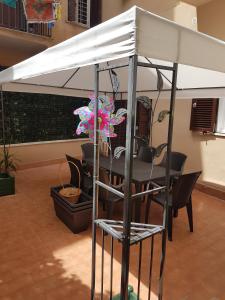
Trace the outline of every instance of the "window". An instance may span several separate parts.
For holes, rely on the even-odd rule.
[[[192,110],[191,115],[190,130],[196,131],[200,131],[205,133],[210,132],[214,132],[216,121],[216,115],[217,109],[218,99],[193,99],[192,102]]]
[[[205,133],[216,133],[225,134],[225,98],[206,98],[202,99],[193,99],[192,102],[192,106],[190,126],[190,130],[195,131],[197,131]]]
[[[80,25],[90,27],[90,0],[68,0],[68,19],[69,21],[73,21]]]
[[[101,0],[68,0],[68,21],[71,21],[83,26],[89,27],[93,27],[101,22]]]
[[[219,101],[218,112],[217,119],[216,132],[218,133],[225,134],[225,98],[220,98]]]

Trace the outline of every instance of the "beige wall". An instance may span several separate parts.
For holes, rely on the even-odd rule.
[[[72,156],[81,157],[81,149],[80,145],[88,141],[87,139],[78,139],[80,140],[66,141],[58,141],[42,143],[35,143],[15,145],[11,145],[11,152],[18,161],[17,163],[20,168],[28,167],[38,165],[41,163],[49,163],[60,160],[65,157],[65,154],[68,154]]]
[[[173,18],[172,20],[179,24],[189,28],[193,30],[197,30],[197,12],[196,7],[183,2],[181,2],[174,8],[173,13]],[[166,15],[165,16],[166,18]]]
[[[192,133],[189,129],[191,109],[191,100],[181,100],[177,99],[176,103],[173,144],[173,150],[184,152],[189,156],[186,164],[185,171],[188,171],[201,169],[203,173],[200,179],[208,185],[219,185],[219,188],[225,189],[225,176],[224,178],[225,170],[225,137],[219,136],[204,136],[197,133]],[[203,32],[225,40],[225,20],[224,16],[225,8],[225,0],[215,0],[199,7],[197,13],[198,21],[198,29]],[[165,131],[166,121],[164,124],[155,124],[154,135],[154,144],[158,145],[165,140]],[[159,112],[164,107],[166,107],[166,100],[162,100],[158,108]],[[182,14],[178,17],[182,19]]]
[[[197,11],[198,19],[198,30],[223,40],[225,40],[225,1],[223,0],[214,0],[204,5],[199,6]]]
[[[123,6],[123,0],[115,0],[111,1],[107,0],[102,0],[102,21],[105,21],[119,14],[123,11],[125,10]]]
[[[68,11],[68,0],[61,0],[60,2],[62,6],[62,18],[56,22],[54,27],[53,30],[52,40],[52,44],[56,44],[71,37],[80,33],[86,30],[87,28],[83,26],[78,25],[75,23],[67,21]]]
[[[203,172],[201,178],[202,181],[209,185],[217,185],[225,188],[225,176],[224,178],[225,170],[225,137],[217,137],[212,135],[208,136],[204,136],[198,133],[194,133],[189,130],[191,111],[191,99],[183,99],[181,100],[177,99],[176,104],[174,118],[173,150],[187,154],[188,158],[185,165],[185,172],[200,170]],[[156,146],[166,141],[167,120],[164,120],[164,122],[155,124],[153,130],[153,144]],[[164,109],[168,109],[168,100],[160,100],[158,106],[155,116],[157,118],[158,113]]]
[[[141,0],[137,1],[133,0],[124,0],[123,3],[123,9],[125,10],[131,7],[131,6],[136,5],[142,7],[142,8],[166,18],[176,22],[177,23],[181,25],[185,26],[194,30],[197,30],[197,12],[196,7],[178,0],[170,0],[164,1],[166,0],[151,1]]]
[[[28,33],[9,29],[0,27],[0,65],[7,66],[11,66],[42,51],[47,48],[71,37],[82,32],[88,28],[76,24],[72,22],[67,22],[67,6],[68,0],[61,0],[62,10],[62,18],[56,22],[52,30],[52,37],[46,37],[35,35]]]

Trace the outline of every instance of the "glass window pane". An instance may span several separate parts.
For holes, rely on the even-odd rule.
[[[216,131],[217,133],[221,133],[225,134],[225,98],[220,98],[219,101],[218,113],[217,122]]]

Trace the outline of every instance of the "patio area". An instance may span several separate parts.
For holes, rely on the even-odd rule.
[[[91,263],[91,229],[75,236],[55,215],[53,204],[50,194],[50,187],[59,185],[58,172],[58,164],[35,168],[18,171],[16,175],[16,196],[1,197],[0,206],[0,238],[1,242],[0,257],[0,299],[5,300],[48,299],[79,299],[83,300],[90,299]],[[224,290],[225,274],[225,242],[224,238],[225,226],[225,202],[196,190],[193,193],[194,233],[189,232],[186,210],[180,210],[178,218],[174,219],[174,225],[173,242],[168,242],[166,264],[164,296],[164,300],[225,300]],[[148,269],[149,241],[143,241],[143,256],[141,290],[141,300],[147,299],[148,275]],[[156,240],[153,270],[152,295],[151,299],[156,300],[160,246],[161,242],[157,235]],[[119,292],[120,280],[120,265],[121,253],[119,243],[115,242],[114,277],[114,288],[115,294]],[[136,281],[138,270],[137,262],[138,248],[134,245],[131,250],[130,282],[136,289]],[[109,283],[109,271],[110,258],[109,253],[110,243],[106,237],[105,274],[105,295],[108,295]],[[152,223],[159,223],[161,219],[161,208],[153,204],[150,216]],[[100,292],[100,271],[97,275],[97,292]],[[116,210],[119,217],[122,208],[118,206]],[[100,245],[97,249],[99,257],[101,253]],[[101,235],[99,230],[98,239],[100,243]],[[97,271],[101,269],[99,264]]]

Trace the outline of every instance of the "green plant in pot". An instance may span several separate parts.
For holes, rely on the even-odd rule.
[[[16,163],[15,165],[13,154],[10,153],[10,148],[5,145],[3,145],[2,152],[0,158],[0,196],[15,194],[15,177],[11,174],[16,171]]]

